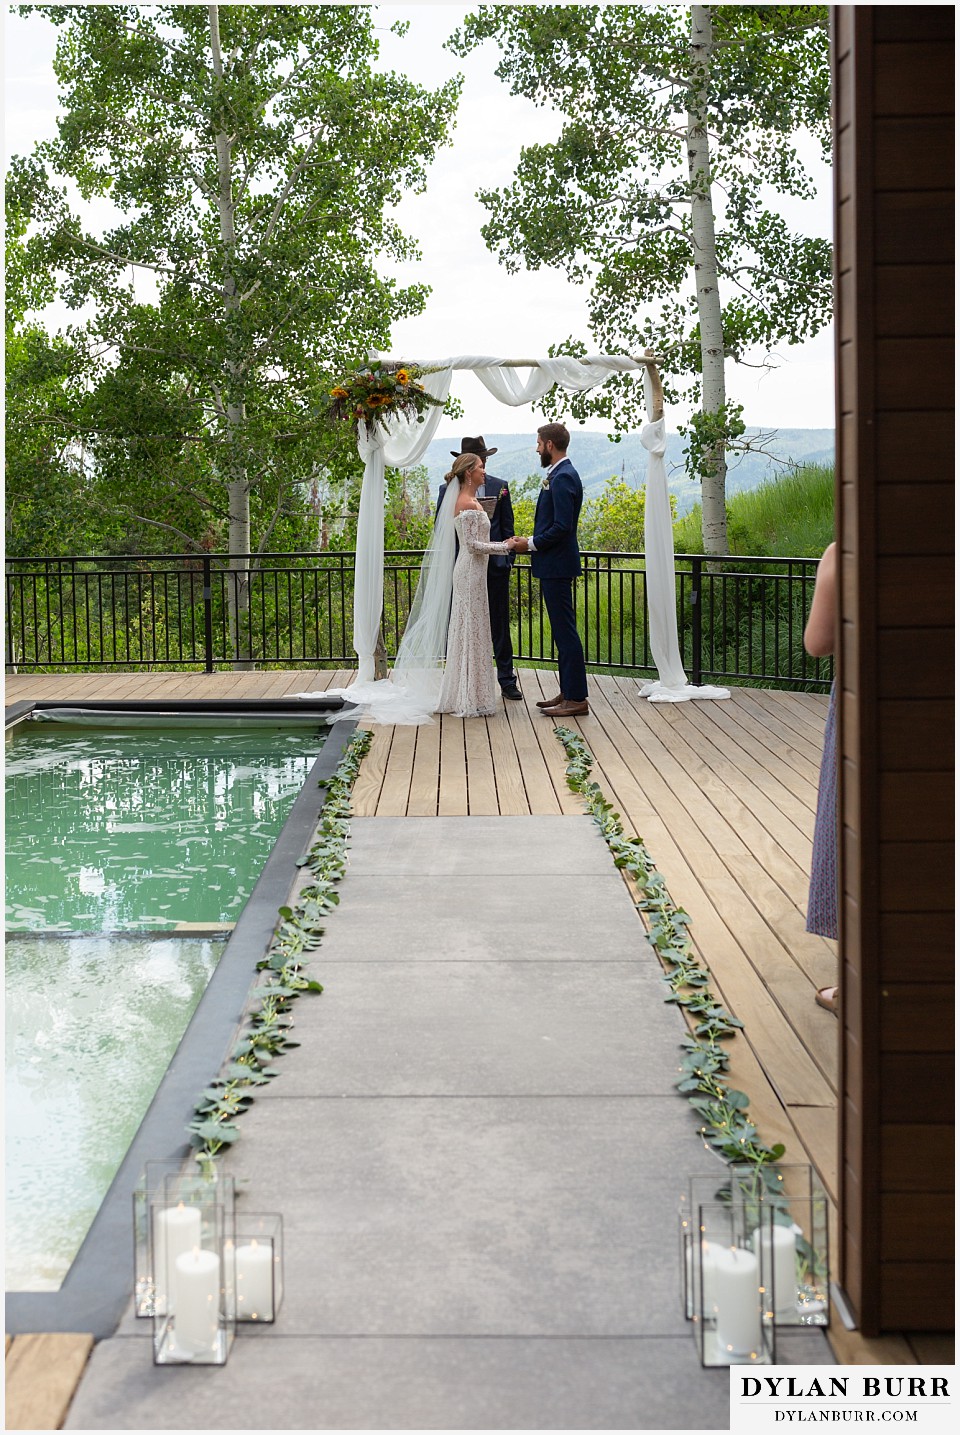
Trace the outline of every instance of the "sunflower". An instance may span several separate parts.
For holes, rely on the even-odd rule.
[[[345,399],[349,397],[347,390],[340,386],[335,386],[330,392],[331,396],[338,399]]]
[[[402,368],[397,371],[396,376],[397,382],[400,384],[406,384],[410,382],[410,376],[407,370]]]

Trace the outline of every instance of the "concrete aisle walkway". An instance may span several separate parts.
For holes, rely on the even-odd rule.
[[[154,1368],[147,1323],[126,1317],[116,1337],[97,1346],[67,1421],[70,1429],[714,1429],[728,1426],[728,1375],[698,1365],[692,1333],[680,1310],[676,1207],[689,1175],[723,1170],[697,1139],[691,1108],[672,1090],[683,1023],[664,992],[631,900],[601,838],[588,817],[354,819],[350,867],[312,971],[327,990],[295,1005],[297,1050],[279,1061],[280,1075],[246,1116],[229,1166],[244,1185],[243,1208],[283,1212],[286,1241],[286,1294],[276,1325],[241,1331],[225,1369]],[[825,1338],[806,1331],[781,1348],[782,1362],[833,1363]]]

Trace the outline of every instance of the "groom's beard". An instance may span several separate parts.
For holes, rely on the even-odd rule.
[[[541,467],[544,468],[550,467],[554,460],[550,454],[546,452],[540,453],[540,459]]]

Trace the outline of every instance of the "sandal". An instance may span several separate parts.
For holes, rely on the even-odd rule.
[[[815,1000],[818,1005],[835,1015],[839,1014],[840,995],[839,988],[835,985],[816,990]]]

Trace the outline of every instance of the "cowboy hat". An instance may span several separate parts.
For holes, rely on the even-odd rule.
[[[460,451],[451,451],[451,456],[457,457],[464,453],[473,453],[484,459],[498,451],[498,447],[487,448],[482,436],[476,437],[463,437]]]

